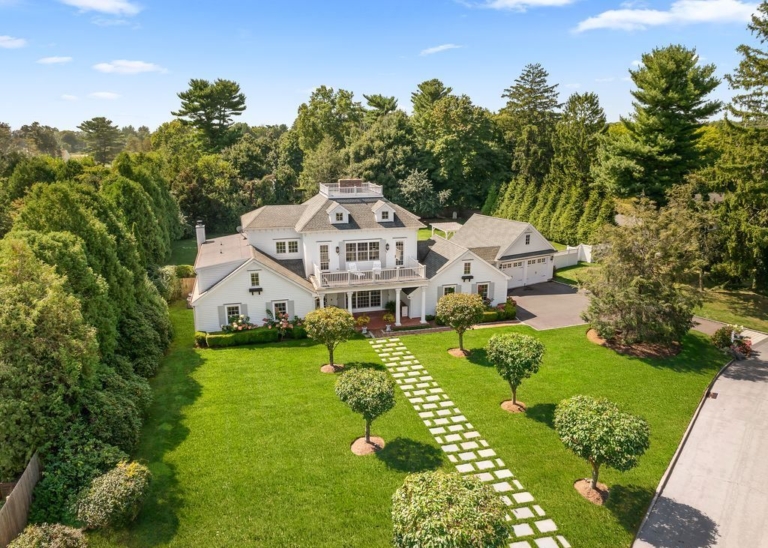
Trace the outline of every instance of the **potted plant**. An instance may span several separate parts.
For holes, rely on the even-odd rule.
[[[393,314],[387,312],[382,317],[385,323],[386,327],[386,332],[391,332],[391,325],[395,318]]]
[[[361,315],[356,318],[356,325],[361,328],[362,333],[365,334],[367,333],[367,325],[368,325],[370,321],[370,317],[364,314]]]

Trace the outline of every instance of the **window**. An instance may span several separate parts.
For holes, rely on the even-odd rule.
[[[348,242],[346,245],[346,262],[363,261],[371,261],[379,259],[379,241],[372,241],[370,242]]]
[[[536,262],[540,263],[544,263],[546,262],[546,258],[541,258]]]
[[[489,290],[489,284],[485,283],[481,283],[483,284],[477,284],[477,292],[483,299],[487,299],[488,298]]]
[[[258,272],[252,272],[251,271],[250,276],[251,287],[256,287],[260,286],[260,273]]]
[[[395,244],[395,256],[396,266],[400,266],[404,265],[404,241],[397,241]]]
[[[513,264],[513,268],[518,268],[523,266],[523,262],[521,261],[519,262],[514,262]]]
[[[276,253],[279,254],[285,254],[286,252],[286,242],[282,241],[278,241],[280,242],[276,242]]]
[[[239,318],[240,314],[240,305],[239,304],[235,305],[226,305],[226,314],[228,322],[229,323]]]
[[[381,216],[382,220],[389,220],[389,211],[382,211],[382,212]]]
[[[343,212],[338,212],[335,214],[335,218],[336,222],[343,222],[344,218]]]
[[[327,271],[330,269],[329,258],[329,246],[326,244],[322,244],[319,246],[320,254],[320,269],[323,271]]]
[[[273,309],[274,317],[277,318],[282,315],[287,314],[287,301],[282,301],[278,302],[273,302]]]
[[[530,240],[531,236],[530,234],[526,234],[525,237],[525,245],[529,245],[530,244]]]
[[[451,294],[456,292],[456,287],[455,285],[451,285],[449,286],[444,286],[443,289],[443,295],[446,295]]]
[[[536,260],[528,260],[528,265],[532,265],[536,264]]]
[[[471,273],[471,263],[469,262],[465,262],[463,266],[463,269],[464,275],[470,275]]]
[[[356,309],[377,307],[381,306],[381,291],[362,291],[353,293],[352,303],[352,307]]]
[[[499,267],[500,269],[505,270],[512,268],[512,263],[502,263]]]
[[[298,253],[298,241],[296,240],[292,240],[288,242],[288,252],[291,253]]]

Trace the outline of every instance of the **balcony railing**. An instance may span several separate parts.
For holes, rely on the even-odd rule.
[[[328,183],[319,185],[320,193],[331,199],[336,198],[367,197],[383,197],[383,190],[381,185],[377,185],[369,182],[360,182],[358,183]]]
[[[350,270],[330,272],[323,272],[318,265],[314,263],[314,277],[316,286],[326,288],[361,286],[402,282],[425,280],[426,276],[425,266],[420,264],[413,258],[407,258],[404,265],[391,268],[374,268],[363,270]]]

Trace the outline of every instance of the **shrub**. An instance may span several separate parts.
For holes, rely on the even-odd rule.
[[[196,277],[196,274],[193,265],[175,265],[176,273],[177,278],[191,278]]]
[[[440,298],[437,305],[437,316],[445,325],[449,325],[456,331],[459,336],[459,347],[463,352],[463,334],[473,325],[482,321],[485,308],[482,297],[477,294],[473,294],[451,293]]]
[[[389,313],[394,315],[396,310],[396,302],[394,301],[389,301],[385,303],[385,310]]]
[[[354,368],[343,373],[336,382],[335,391],[340,400],[348,405],[354,412],[362,415],[366,423],[365,432],[365,440],[370,444],[370,426],[373,420],[392,409],[395,404],[395,384],[386,372],[363,368]]]
[[[123,451],[94,437],[85,422],[79,421],[63,432],[55,444],[44,447],[41,452],[44,468],[41,479],[35,488],[30,521],[39,523],[46,522],[74,523],[73,507],[77,494],[95,478],[115,466],[128,456]]]
[[[393,496],[392,512],[393,530],[393,545],[398,548],[436,547],[471,548],[501,547],[507,545],[510,533],[505,520],[505,507],[495,491],[474,477],[436,471],[410,475]]]
[[[354,324],[354,319],[351,313],[346,310],[334,307],[327,307],[314,310],[306,315],[304,327],[309,337],[321,344],[325,345],[329,353],[329,365],[334,366],[334,350],[340,343],[345,341],[355,335]]]
[[[207,347],[206,338],[208,333],[200,331],[196,331],[194,335],[194,339],[197,347],[203,348]]]
[[[509,334],[493,335],[486,346],[488,360],[495,366],[500,376],[509,383],[512,393],[512,403],[516,405],[516,391],[522,381],[538,371],[545,349],[543,344],[533,336],[516,333],[507,333]]]
[[[436,316],[432,315],[426,315],[425,318],[426,321],[434,321],[436,318]]]
[[[308,338],[308,333],[306,329],[302,326],[295,326],[291,331],[290,337],[297,340]]]
[[[480,323],[486,323],[495,322],[500,320],[499,313],[495,310],[487,310],[483,312],[483,314]]]
[[[598,480],[599,470],[602,464],[620,471],[626,471],[636,466],[640,456],[649,448],[649,427],[645,420],[619,411],[616,405],[604,399],[595,399],[587,396],[577,395],[560,403],[555,412],[555,428],[563,444],[578,456],[588,461],[592,468],[591,488],[596,489]]]
[[[182,288],[181,281],[178,275],[176,266],[171,265],[158,268],[155,272],[151,279],[160,294],[167,303],[182,298]]]
[[[220,348],[244,345],[253,344],[260,344],[276,342],[279,340],[279,334],[277,330],[272,330],[265,328],[259,328],[242,331],[225,333],[208,333],[205,338],[206,346],[210,348]]]
[[[122,461],[115,468],[93,480],[89,488],[81,493],[77,502],[77,518],[91,529],[96,529],[125,526],[134,520],[138,514],[150,481],[150,471],[144,466],[135,462],[129,463]]]
[[[9,548],[86,548],[88,545],[87,541],[81,530],[59,524],[50,524],[45,523],[38,525],[28,525],[21,534],[7,546]]]

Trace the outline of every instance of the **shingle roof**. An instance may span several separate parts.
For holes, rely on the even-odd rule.
[[[292,228],[299,232],[309,232],[343,230],[391,228],[420,228],[425,226],[416,216],[394,203],[378,198],[356,198],[331,200],[319,194],[299,205],[274,205],[266,206],[245,214],[241,218],[242,228]],[[349,212],[349,223],[331,223],[327,215],[337,204],[343,207]],[[395,211],[393,220],[381,223],[376,220],[373,210],[375,205],[379,207],[386,204]]]
[[[313,292],[314,288],[304,275],[304,265],[302,260],[277,260],[256,248],[251,246],[252,253],[252,257],[262,265],[278,273]]]
[[[492,263],[495,261],[500,249],[499,246],[494,246],[490,247],[479,247],[471,248],[471,251],[479,257],[487,262]]]
[[[430,279],[446,265],[469,250],[441,237],[436,236],[432,239],[418,242],[419,259],[426,267],[426,276]]]
[[[496,255],[490,261],[499,259],[498,254],[505,252],[519,236],[529,227],[529,223],[475,214],[455,233],[451,241],[469,249],[486,260],[489,253],[488,248],[497,247]],[[547,251],[554,250],[551,246]]]
[[[251,257],[249,247],[248,240],[238,233],[233,235],[207,240],[199,249],[195,262],[195,268],[203,268],[215,265],[239,261],[244,262]]]

